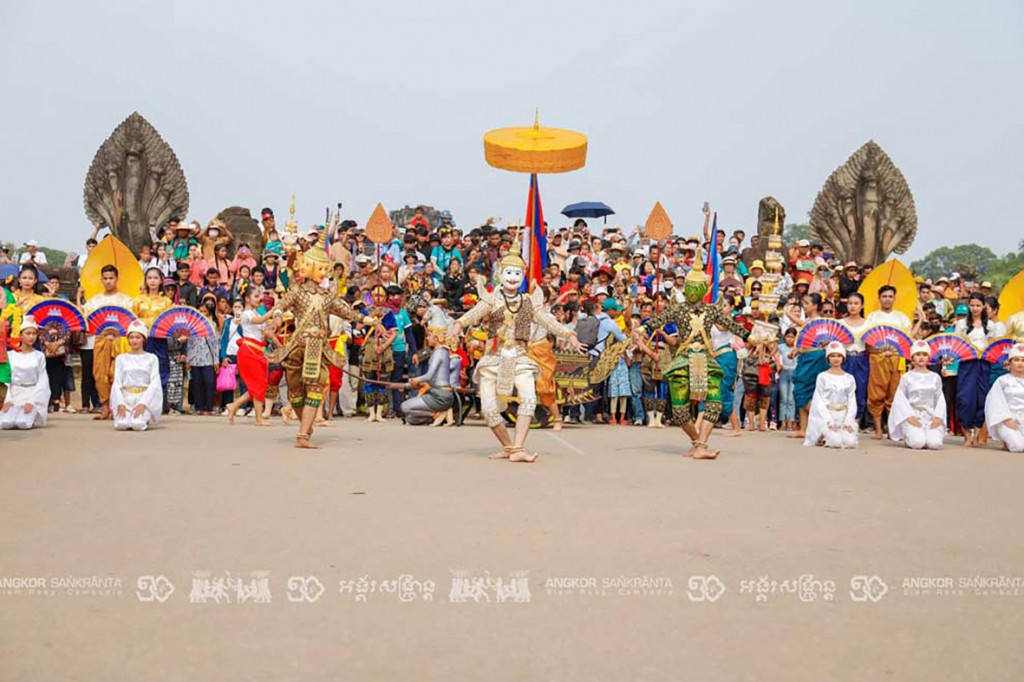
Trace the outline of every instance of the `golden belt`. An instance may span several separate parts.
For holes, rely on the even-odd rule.
[[[122,389],[124,392],[132,394],[141,394],[145,392],[148,387],[142,386],[144,387],[126,387]]]

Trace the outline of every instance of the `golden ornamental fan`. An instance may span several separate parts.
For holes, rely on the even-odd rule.
[[[628,337],[622,341],[608,344],[595,363],[591,371],[589,379],[592,385],[599,384],[608,378],[623,355],[630,339]]]
[[[371,215],[365,227],[365,232],[368,239],[377,244],[381,244],[386,243],[392,239],[393,233],[393,226],[382,204],[378,203]]]
[[[672,233],[673,225],[667,213],[659,201],[654,206],[645,224],[645,233],[649,238],[659,242],[668,238]]]

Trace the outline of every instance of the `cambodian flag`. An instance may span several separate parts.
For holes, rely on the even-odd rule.
[[[524,281],[524,291],[528,290],[530,281],[540,285],[542,281],[543,271],[548,265],[548,257],[546,231],[543,216],[537,174],[531,174],[529,195],[526,216],[526,229],[523,238],[523,259],[527,262],[528,268],[527,275]]]
[[[714,214],[709,247],[709,253],[705,261],[705,271],[709,278],[710,284],[708,291],[703,300],[706,303],[713,303],[717,301],[719,294],[719,252],[717,246],[717,211]]]

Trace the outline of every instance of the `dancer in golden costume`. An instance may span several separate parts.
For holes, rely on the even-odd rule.
[[[320,449],[310,442],[314,421],[319,413],[329,382],[328,364],[344,369],[344,361],[330,346],[328,316],[333,314],[346,320],[376,325],[376,319],[362,315],[345,301],[322,287],[321,283],[328,274],[330,264],[325,251],[324,236],[321,232],[318,242],[306,252],[296,256],[296,265],[301,283],[295,283],[273,309],[273,313],[289,311],[294,314],[296,326],[295,331],[281,348],[270,353],[268,357],[270,363],[280,363],[285,370],[290,402],[297,413],[301,414],[299,432],[294,447]]]

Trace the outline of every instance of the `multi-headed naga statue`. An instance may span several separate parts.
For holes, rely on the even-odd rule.
[[[818,195],[811,213],[810,224],[812,237],[831,248],[841,261],[853,261],[866,264],[877,264],[885,261],[891,253],[903,253],[910,247],[916,234],[917,218],[913,197],[904,177],[884,151],[873,141],[869,141],[831,174]]]
[[[150,226],[161,227],[173,216],[184,218],[190,205],[186,179],[176,155],[151,124],[135,111],[118,126],[98,150],[87,173],[84,190],[85,213],[91,222],[108,226],[114,235],[136,253],[142,245],[151,243]]]

